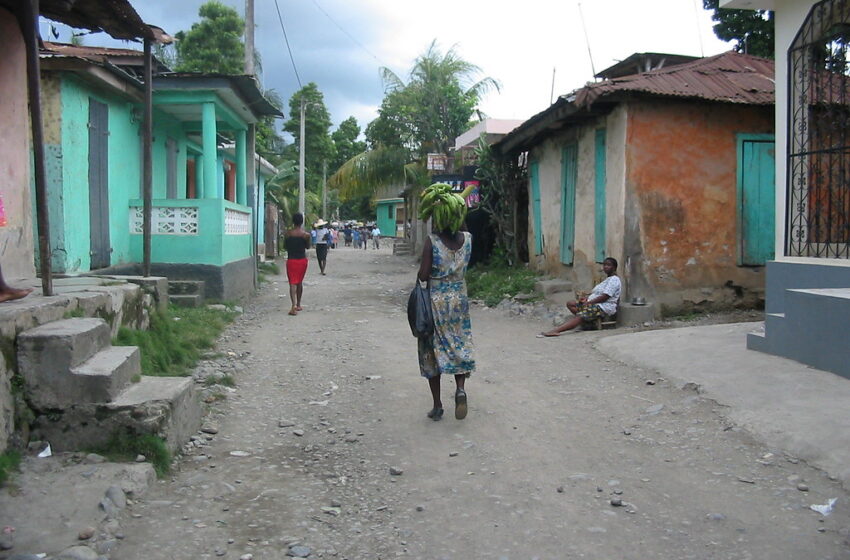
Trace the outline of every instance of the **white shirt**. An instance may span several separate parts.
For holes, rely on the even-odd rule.
[[[323,227],[317,230],[317,237],[316,244],[327,244],[327,240],[326,237],[329,232],[328,228]]]
[[[376,236],[380,236],[381,233],[379,228],[375,227],[372,231],[371,234],[372,232],[373,237]]]
[[[605,314],[612,315],[616,313],[621,291],[621,281],[618,276],[612,275],[596,285],[588,298],[588,301],[606,293],[609,297],[606,301],[597,304]]]

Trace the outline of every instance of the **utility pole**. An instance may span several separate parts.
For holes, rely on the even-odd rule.
[[[256,126],[252,122],[248,127],[245,146],[247,167],[246,171],[246,201],[252,208],[252,226],[250,255],[257,261],[258,259],[257,250],[259,246],[259,234],[258,230],[259,220],[259,211],[261,203],[258,199],[256,171]],[[255,77],[254,52],[254,0],[245,0],[245,47],[244,70],[245,74]],[[253,279],[254,289],[258,284],[257,263],[253,267]]]
[[[300,108],[300,126],[299,149],[299,200],[298,205],[299,211],[303,216],[305,213],[305,171],[304,167],[305,163],[305,130],[306,102],[302,93]]]
[[[322,194],[322,218],[326,220],[327,212],[327,188],[326,184],[327,176],[327,162],[326,159],[323,163],[323,171]]]

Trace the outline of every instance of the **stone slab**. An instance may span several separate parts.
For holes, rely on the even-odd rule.
[[[141,355],[138,347],[132,346],[110,346],[97,353],[84,363],[71,370],[75,383],[74,389],[77,394],[76,403],[101,403],[113,401],[124,388],[128,386],[133,376],[141,373]]]
[[[656,319],[657,309],[653,303],[649,303],[640,306],[629,303],[622,303],[619,307],[617,315],[617,323],[621,326],[632,326],[641,325],[647,322],[651,322]]]
[[[201,426],[202,407],[192,377],[155,377],[143,376],[140,382],[132,384],[123,390],[112,402],[81,404],[69,409],[38,416],[33,424],[33,438],[49,441],[56,451],[80,450],[104,444],[117,430],[125,430],[139,434],[153,434],[164,438],[172,452],[177,451]]]
[[[571,282],[563,279],[556,278],[552,279],[539,280],[535,282],[535,291],[539,292],[548,297],[551,294],[562,292],[571,292],[571,299],[574,299],[573,286]]]
[[[90,359],[95,353],[110,345],[110,327],[104,320],[93,318],[75,318],[51,322],[21,333],[17,338],[18,352],[18,370],[24,379],[25,393],[30,403],[38,410],[57,408],[63,409],[73,405],[79,393],[73,376],[70,370]]]

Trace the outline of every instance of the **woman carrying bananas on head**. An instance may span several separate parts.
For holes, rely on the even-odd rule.
[[[466,190],[462,195],[453,193],[449,184],[436,183],[427,188],[422,194],[419,218],[425,222],[431,217],[433,233],[425,240],[418,277],[420,281],[429,283],[434,323],[434,332],[432,336],[418,339],[418,354],[421,375],[428,379],[433,399],[433,408],[426,415],[436,421],[442,419],[443,409],[440,394],[440,380],[442,374],[453,375],[456,383],[455,400],[455,417],[462,420],[467,414],[467,397],[464,386],[466,378],[474,371],[473,347],[465,275],[470,258],[472,237],[470,233],[460,231],[465,219],[467,209],[465,200]]]

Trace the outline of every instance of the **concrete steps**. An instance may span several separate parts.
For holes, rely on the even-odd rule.
[[[154,434],[165,438],[172,450],[176,450],[200,427],[201,407],[191,378],[142,377],[139,383],[132,382],[141,372],[140,352],[137,347],[115,347],[111,346],[109,326],[102,319],[76,318],[52,322],[23,332],[18,337],[18,366],[24,381],[24,396],[37,415],[32,434],[46,440],[58,451],[86,449],[106,442],[115,432],[122,430],[137,434]]]
[[[766,313],[763,330],[749,333],[747,337],[747,348],[778,355],[850,378],[850,348],[847,344],[848,320],[850,316],[850,288],[798,288],[785,290],[783,312]]]
[[[402,256],[410,256],[413,252],[413,248],[412,243],[406,240],[402,240],[396,239],[393,245],[393,255]]]
[[[199,307],[203,305],[204,301],[205,284],[204,281],[172,280],[168,280],[168,285],[169,303],[182,307]]]

